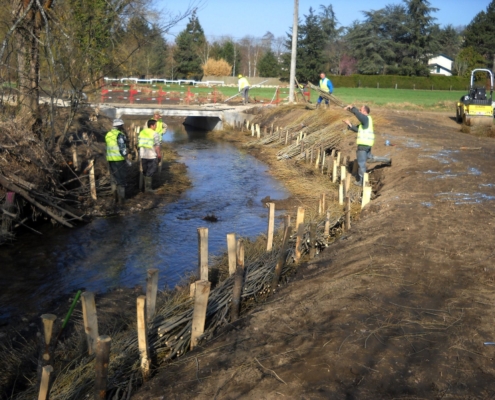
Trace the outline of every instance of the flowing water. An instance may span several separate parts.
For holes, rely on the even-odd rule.
[[[228,143],[209,140],[206,132],[196,131],[186,131],[182,125],[170,126],[164,137],[179,153],[181,162],[185,163],[193,185],[176,202],[148,211],[132,215],[98,219],[74,229],[57,228],[49,229],[42,236],[26,235],[12,248],[0,249],[0,322],[6,322],[13,314],[38,313],[50,312],[44,308],[50,301],[62,298],[79,289],[101,293],[117,287],[132,287],[145,284],[147,268],[158,268],[160,272],[159,288],[172,287],[188,273],[197,271],[197,227],[209,227],[209,256],[221,254],[226,248],[226,234],[232,232],[244,237],[253,237],[267,230],[267,210],[260,200],[268,195],[273,199],[282,199],[288,196],[284,188],[267,173],[267,166]],[[207,222],[202,218],[212,214],[218,217],[218,222]]]

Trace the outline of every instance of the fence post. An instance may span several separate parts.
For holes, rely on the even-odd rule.
[[[89,162],[91,166],[89,172],[90,190],[92,199],[95,200],[97,200],[96,188],[95,183],[94,164],[94,160],[93,159],[89,161]]]
[[[229,271],[229,276],[234,274],[236,269],[236,240],[235,233],[228,233],[227,236],[228,259]]]
[[[102,400],[106,399],[107,385],[108,368],[110,356],[111,338],[106,335],[102,335],[97,338],[96,345],[95,373],[95,391],[94,396],[95,400]]]
[[[196,282],[196,287],[194,305],[193,316],[192,321],[191,340],[190,347],[191,351],[197,345],[199,338],[204,332],[207,308],[209,295],[210,291],[210,287],[211,283],[208,281],[201,280]]]
[[[199,269],[198,273],[200,280],[208,281],[208,228],[204,227],[200,227],[202,228],[197,228],[198,236],[198,269]]]
[[[147,270],[147,291],[146,289],[147,322],[151,322],[155,314],[157,293],[158,289],[158,278],[159,270],[155,268]]]
[[[243,241],[239,239],[237,243],[236,271],[234,279],[233,294],[232,298],[231,311],[231,323],[237,320],[240,312],[241,298],[243,286],[244,276],[244,246]]]
[[[86,335],[88,347],[88,354],[92,354],[95,350],[96,343],[98,338],[98,325],[94,293],[90,292],[84,292],[81,296],[84,327]]]
[[[53,367],[51,365],[47,365],[42,368],[42,374],[40,388],[38,398],[38,400],[46,400],[48,399],[50,383],[50,375],[53,371]]]
[[[303,207],[298,207],[296,221],[296,229],[297,235],[296,239],[295,256],[295,262],[299,261],[299,260],[301,256],[301,250],[300,248],[304,232],[304,217],[305,211]]]
[[[52,314],[44,314],[41,315],[44,331],[44,341],[45,347],[42,356],[43,364],[48,364],[51,360],[51,356],[50,345],[52,338],[53,329],[53,325],[57,317]]]
[[[348,195],[345,200],[345,231],[347,231],[351,228],[350,213],[350,207],[351,209],[350,202],[350,198]]]
[[[285,264],[286,258],[286,254],[288,246],[289,239],[292,232],[292,228],[288,224],[285,228],[284,233],[283,242],[275,268],[271,287],[272,291],[275,291],[279,281],[281,273]]]
[[[146,296],[142,295],[137,298],[137,323],[138,345],[140,357],[140,364],[143,376],[145,380],[149,373],[150,363],[148,343],[147,321],[146,310]]]
[[[274,227],[275,209],[275,203],[268,203],[269,209],[268,223],[267,242],[267,251],[271,251],[273,246]]]
[[[363,208],[370,202],[372,187],[370,186],[364,186],[363,189],[362,201],[362,205],[361,208]]]

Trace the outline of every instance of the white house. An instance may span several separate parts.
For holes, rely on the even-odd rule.
[[[438,55],[428,59],[428,65],[431,74],[438,74],[448,76],[452,76],[452,72],[453,64],[454,60],[442,54]]]

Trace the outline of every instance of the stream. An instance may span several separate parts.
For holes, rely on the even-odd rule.
[[[0,248],[0,325],[15,315],[21,316],[49,312],[46,308],[52,301],[66,297],[68,302],[71,293],[79,289],[101,293],[120,287],[145,286],[147,268],[159,268],[159,289],[172,288],[189,274],[198,270],[197,227],[209,227],[209,257],[221,254],[226,248],[226,234],[233,232],[238,236],[254,237],[267,231],[268,210],[260,201],[268,195],[273,199],[284,199],[289,195],[282,185],[268,174],[266,165],[228,143],[208,139],[207,132],[187,129],[178,124],[170,126],[162,139],[174,146],[180,157],[178,161],[185,164],[193,186],[176,201],[148,211],[130,215],[95,219],[90,223],[71,229],[60,227],[45,229],[42,236],[27,233],[11,247]],[[218,218],[218,222],[208,222],[202,219],[211,213]],[[276,220],[276,229],[281,221]]]

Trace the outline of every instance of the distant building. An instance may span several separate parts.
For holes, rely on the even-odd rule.
[[[440,53],[439,55],[429,58],[428,62],[428,66],[431,74],[436,74],[448,76],[452,76],[452,72],[453,64],[454,60],[447,56]]]

